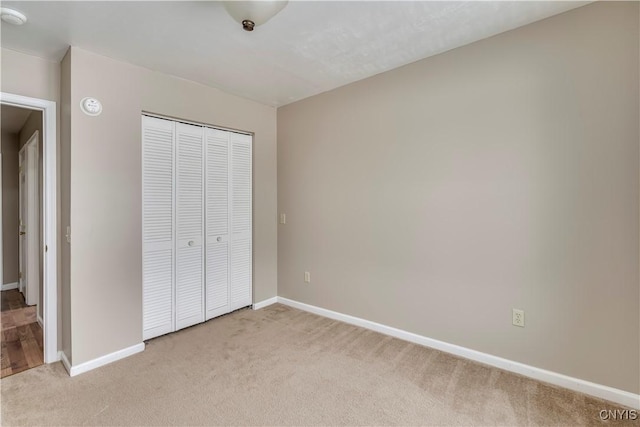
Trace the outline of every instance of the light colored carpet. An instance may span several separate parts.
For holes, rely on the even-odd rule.
[[[242,310],[191,328],[149,341],[145,352],[70,379],[59,363],[39,367],[4,379],[1,384],[1,425],[579,425],[599,424],[599,410],[616,407],[611,404],[363,329],[277,304],[257,311]]]

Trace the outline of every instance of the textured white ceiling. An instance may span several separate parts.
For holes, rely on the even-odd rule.
[[[246,32],[226,13],[222,5],[216,2],[148,2],[87,1],[61,2],[3,1],[1,5],[13,7],[25,13],[30,21],[21,28],[5,24],[1,27],[1,46],[58,61],[70,45],[198,82],[269,105],[280,106],[536,21],[583,5],[589,2],[543,1],[477,1],[455,2],[444,1],[328,2],[293,1],[278,15],[252,33]]]

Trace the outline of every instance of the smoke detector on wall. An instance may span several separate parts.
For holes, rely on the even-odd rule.
[[[81,109],[86,115],[93,116],[99,116],[102,112],[102,106],[101,102],[97,99],[92,97],[86,97],[81,100]]]
[[[11,24],[18,25],[22,25],[27,22],[27,17],[22,13],[16,10],[8,8],[2,7],[0,10],[0,19],[5,22]]]

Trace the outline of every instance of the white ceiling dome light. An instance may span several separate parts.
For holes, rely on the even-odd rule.
[[[2,7],[0,10],[0,19],[5,22],[11,24],[18,25],[22,25],[27,22],[27,17],[22,13],[16,10],[8,8]]]
[[[254,27],[265,23],[281,11],[287,4],[289,0],[256,0],[252,1],[224,1],[223,4],[228,13],[237,21],[242,24],[244,30],[249,31],[253,31]]]

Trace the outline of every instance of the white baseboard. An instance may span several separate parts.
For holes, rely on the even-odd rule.
[[[277,297],[277,302],[295,308],[378,332],[387,335],[452,354],[468,359],[561,387],[593,396],[636,409],[640,409],[640,395],[568,376],[506,359],[453,344],[448,343],[363,319],[281,297]]]
[[[37,321],[40,326],[40,327],[44,329],[43,322],[43,320],[39,313],[37,315]]]
[[[64,352],[60,352],[62,362],[71,377],[81,374],[100,367],[135,354],[141,352],[145,349],[145,343],[140,343],[135,345],[97,358],[77,365],[71,365],[68,360]]]
[[[4,291],[8,290],[17,289],[18,287],[18,282],[14,282],[12,283],[2,284],[1,290]]]
[[[273,297],[266,300],[253,304],[252,309],[254,310],[258,310],[267,306],[274,304],[278,302],[278,297]]]

